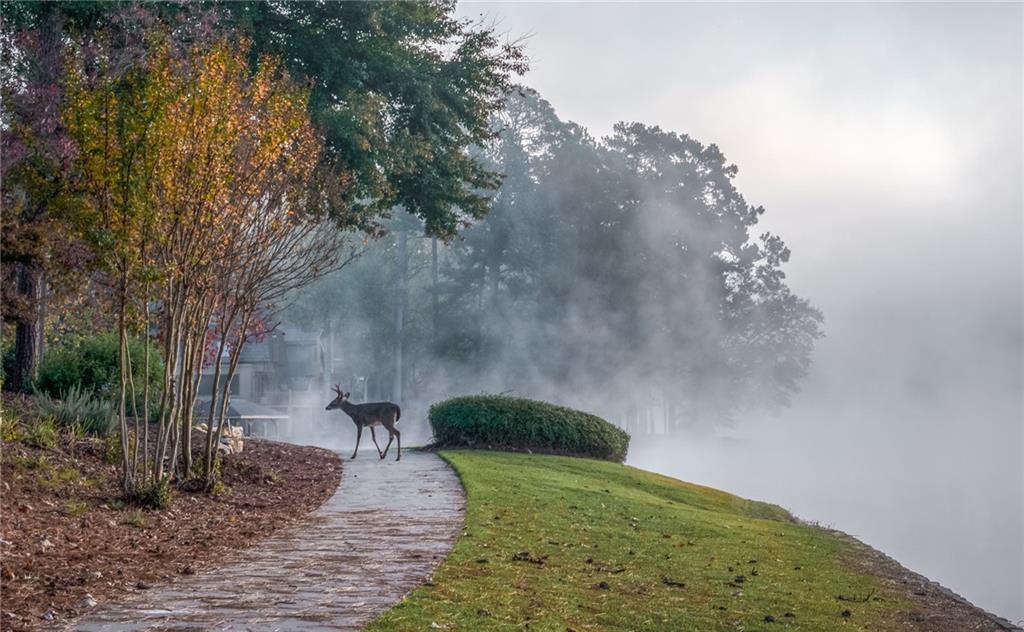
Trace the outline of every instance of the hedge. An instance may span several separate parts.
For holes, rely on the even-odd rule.
[[[34,386],[36,390],[55,398],[61,398],[73,389],[102,398],[113,399],[119,390],[120,372],[119,363],[120,351],[118,334],[114,332],[76,337],[58,346],[48,348],[42,360]],[[137,395],[143,392],[144,357],[144,342],[138,338],[130,338],[128,343]],[[150,384],[156,396],[163,387],[164,365],[159,349],[150,344]]]
[[[499,395],[481,395],[457,397],[433,405],[428,415],[437,447],[464,447],[516,451],[531,451],[589,457],[618,462],[625,460],[630,436],[610,423],[594,415],[545,402]]]

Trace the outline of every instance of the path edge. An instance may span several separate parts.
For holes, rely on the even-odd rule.
[[[405,601],[415,591],[425,586],[433,585],[433,578],[434,574],[448,558],[454,550],[456,545],[466,532],[466,519],[468,499],[465,485],[460,472],[453,465],[450,460],[441,454],[439,450],[420,448],[416,448],[422,452],[431,454],[440,459],[457,480],[461,496],[460,519],[458,528],[453,530],[454,535],[450,540],[450,546],[445,553],[430,570],[424,581],[412,587],[386,609],[365,623],[363,627],[369,626]]]

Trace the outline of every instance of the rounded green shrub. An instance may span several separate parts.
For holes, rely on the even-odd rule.
[[[74,389],[103,398],[113,398],[118,392],[120,375],[119,362],[119,338],[116,332],[78,337],[63,344],[48,348],[39,367],[38,376],[34,384],[36,390],[56,398],[60,398]],[[144,342],[137,338],[130,338],[128,346],[132,364],[134,380],[137,392],[141,393],[143,389],[144,359]],[[156,393],[162,386],[164,369],[161,355],[154,345],[150,345],[150,386]]]
[[[548,453],[588,457],[619,462],[625,459],[629,442],[629,435],[605,420],[584,412],[544,402],[500,395],[479,395],[453,398],[433,405],[430,410],[429,419],[437,446],[520,451],[527,450]]]

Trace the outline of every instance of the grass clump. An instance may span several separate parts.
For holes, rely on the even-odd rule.
[[[10,410],[0,412],[0,440],[7,442],[11,442],[18,441],[24,438],[23,433],[17,422],[17,416]]]
[[[106,483],[101,478],[95,477],[83,477],[80,482],[82,488],[88,491],[94,491],[102,489]]]
[[[80,482],[82,478],[82,474],[77,468],[67,465],[62,465],[55,467],[48,465],[46,467],[40,468],[35,479],[36,484],[40,489],[52,492],[60,490],[66,490],[70,487]]]
[[[54,470],[53,479],[57,482],[63,484],[79,481],[83,476],[78,468],[68,465],[63,465]]]
[[[173,498],[173,492],[168,479],[158,483],[145,484],[130,494],[126,496],[124,500],[129,504],[140,508],[161,510],[169,507]]]
[[[78,501],[69,501],[65,503],[64,512],[65,514],[73,517],[80,517],[87,513],[89,508],[87,503]]]
[[[121,436],[119,432],[112,432],[105,437],[103,457],[105,462],[110,465],[121,465],[124,454],[121,442]],[[136,447],[136,436],[132,433],[128,435],[128,455],[134,454]]]
[[[440,453],[456,470],[467,492],[465,531],[449,555],[426,584],[366,628],[371,631],[425,630],[440,626],[454,630],[698,630],[702,632],[783,629],[809,632],[901,629],[907,606],[878,578],[852,568],[844,560],[852,554],[849,543],[824,530],[795,522],[784,509],[614,463],[554,456],[456,450]],[[871,595],[863,604],[838,601],[837,595]]]
[[[110,465],[120,465],[123,455],[120,436],[114,433],[105,436],[104,443],[104,453],[103,451],[104,462]]]
[[[45,449],[52,449],[56,447],[59,438],[57,425],[53,417],[38,417],[29,423],[23,440],[28,444],[35,447]]]
[[[443,447],[463,447],[521,451],[525,450],[590,457],[598,459],[621,462],[625,459],[629,442],[628,434],[599,417],[580,411],[544,402],[500,395],[460,396],[434,405],[430,409],[429,418],[437,445]]]
[[[130,513],[123,523],[134,527],[138,529],[143,529],[146,527],[146,523],[144,514],[141,510],[137,510]]]
[[[15,468],[31,471],[36,471],[49,472],[51,466],[48,460],[42,455],[37,455],[33,457],[17,454],[15,454],[12,458],[4,460]]]
[[[58,400],[43,392],[37,393],[37,405],[44,415],[51,416],[62,427],[78,429],[89,434],[104,436],[108,435],[114,427],[115,421],[113,406],[109,401],[96,396],[76,385],[71,387]]]

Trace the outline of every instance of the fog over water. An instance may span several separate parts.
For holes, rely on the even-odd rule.
[[[786,506],[800,516],[848,531],[984,607],[1013,620],[1024,619],[1024,437],[1022,433],[1022,140],[1022,5],[849,5],[463,4],[461,14],[495,19],[512,34],[528,33],[533,69],[524,81],[551,102],[558,114],[603,135],[619,120],[639,120],[716,143],[740,169],[736,184],[749,201],[766,206],[763,226],[784,236],[794,255],[787,269],[793,290],[813,301],[824,313],[826,337],[818,343],[809,379],[791,407],[777,416],[755,415],[714,437],[684,437],[633,446],[629,463]]]

